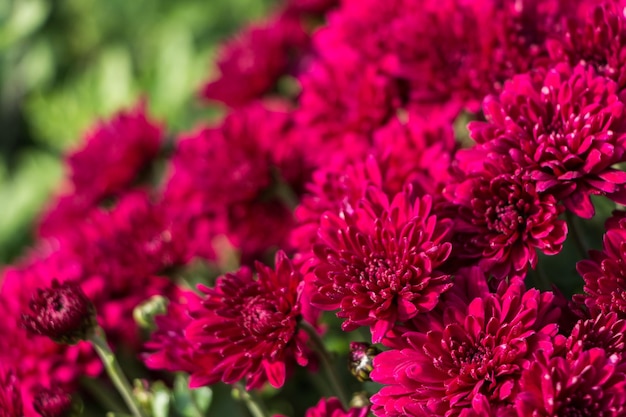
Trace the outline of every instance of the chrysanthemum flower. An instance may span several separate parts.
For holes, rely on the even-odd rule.
[[[520,382],[521,391],[516,400],[516,405],[519,417],[587,416],[592,417],[614,417],[623,416],[626,411],[626,367],[618,355],[610,355],[600,348],[594,348],[582,353],[572,360],[567,360],[561,357],[550,358],[543,352],[538,352],[536,358],[524,372]]]
[[[382,353],[375,358],[371,378],[376,382],[387,385],[377,394],[372,397],[374,415],[390,417],[431,415],[448,417],[459,416],[464,409],[470,408],[478,396],[484,396],[494,408],[513,404],[519,389],[519,377],[532,360],[533,352],[540,348],[550,350],[557,331],[555,316],[559,314],[552,309],[552,294],[533,289],[526,291],[522,280],[515,280],[507,287],[502,285],[498,294],[490,294],[473,299],[469,305],[459,304],[449,304],[440,324],[433,326],[434,330],[422,332],[409,332],[404,335],[404,345]]]
[[[55,235],[60,231],[71,228],[93,208],[100,204],[103,199],[118,195],[129,189],[138,178],[141,171],[158,153],[163,139],[163,128],[154,121],[148,118],[144,102],[130,110],[119,112],[109,120],[99,122],[85,134],[83,145],[68,156],[67,163],[70,171],[69,192],[61,196],[42,219],[39,232],[44,237]]]
[[[24,417],[22,398],[20,392],[20,384],[14,372],[3,366],[0,369],[0,417]]]
[[[413,199],[408,191],[397,194],[392,201],[378,188],[372,187],[366,192],[366,197],[352,212],[343,211],[339,214],[328,212],[323,216],[319,232],[320,241],[313,249],[318,262],[315,268],[315,292],[312,296],[312,304],[324,310],[339,310],[337,316],[345,319],[341,329],[349,331],[365,325],[371,327],[373,343],[377,343],[399,321],[404,321],[435,308],[440,294],[450,287],[450,276],[438,270],[450,253],[451,245],[447,240],[451,225],[448,220],[440,221],[432,214],[432,200],[428,197]]]
[[[273,142],[279,142],[288,135],[289,114],[282,109],[271,109],[264,105],[257,103],[232,112],[217,126],[202,129],[180,140],[171,162],[169,177],[165,186],[162,205],[172,220],[189,231],[190,236],[189,249],[193,255],[209,258],[214,257],[213,238],[219,234],[234,235],[235,240],[243,240],[254,233],[240,233],[243,229],[255,227],[245,220],[258,204],[278,205],[272,187],[275,181],[274,167],[288,165],[285,155],[275,155],[273,151],[282,146],[273,146]],[[284,236],[277,233],[259,233],[254,237],[265,236],[265,241],[253,247],[268,246],[281,243]],[[277,217],[283,218],[285,211],[279,209]],[[265,209],[263,215],[272,211]]]
[[[231,107],[239,107],[245,105],[269,92],[274,87],[280,76],[298,67],[293,57],[301,57],[308,49],[309,39],[298,19],[290,15],[275,17],[263,25],[252,25],[224,45],[218,53],[217,64],[220,71],[219,77],[205,84],[200,92],[201,97],[208,100],[220,101]]]
[[[611,79],[617,83],[620,90],[626,87],[626,18],[623,11],[624,7],[624,2],[617,0],[602,1],[579,2],[577,15],[568,18],[556,35],[546,43],[551,59],[555,62],[566,62],[572,65],[581,64],[592,67],[601,75]],[[577,9],[576,4],[572,8]]]
[[[558,218],[563,210],[553,195],[539,193],[535,182],[521,172],[506,172],[512,169],[504,166],[498,161],[494,164],[486,163],[484,171],[447,190],[454,202],[460,205],[458,222],[472,236],[464,242],[462,251],[466,251],[465,256],[476,256],[481,267],[499,280],[514,276],[524,277],[529,266],[533,268],[537,265],[537,249],[548,255],[559,253],[567,235],[567,224]]]
[[[277,253],[275,270],[261,264],[256,264],[258,279],[249,268],[244,267],[234,274],[228,274],[218,279],[215,288],[199,287],[206,294],[201,310],[193,314],[193,320],[186,330],[187,338],[201,354],[213,354],[217,360],[207,369],[196,369],[192,375],[191,385],[207,385],[220,381],[232,384],[245,378],[247,389],[260,388],[267,380],[274,387],[281,387],[284,383],[290,366],[295,362],[302,367],[308,364],[310,352],[306,346],[307,335],[297,327],[300,320],[314,321],[315,317],[303,317],[300,303],[302,276],[294,268],[291,262],[282,251]]]
[[[613,167],[617,163],[626,161],[626,121],[624,117],[624,105],[618,96],[618,86],[612,81],[599,75],[592,69],[578,66],[573,69],[562,66],[546,73],[545,77],[539,73],[531,73],[517,76],[507,83],[499,98],[488,97],[482,106],[489,121],[470,123],[469,127],[473,138],[479,143],[478,147],[465,153],[466,161],[461,163],[467,168],[473,166],[472,161],[479,161],[485,158],[504,159],[511,161],[529,174],[536,183],[537,192],[551,194],[561,200],[567,209],[584,218],[590,218],[595,212],[589,196],[593,194],[606,195],[618,202],[626,202],[626,173]]]
[[[621,319],[626,317],[626,229],[615,228],[607,231],[603,239],[603,251],[590,250],[590,259],[578,262],[577,267],[578,272],[583,278],[585,282],[584,290],[585,295],[581,297],[594,316],[600,312],[607,313],[612,311],[617,313]]]
[[[619,318],[615,312],[608,313],[599,313],[593,318],[578,321],[572,330],[565,343],[566,353],[566,359],[571,360],[579,356],[582,352],[590,350],[593,348],[602,348],[608,356],[615,355],[625,359],[626,349],[626,320]]]
[[[50,288],[39,289],[30,302],[30,312],[22,314],[22,322],[25,328],[32,333],[49,337],[58,343],[75,344],[82,340],[86,340],[94,330],[96,326],[95,317],[96,313],[93,304],[82,290],[80,286],[75,283],[67,282],[61,284],[55,279]]]
[[[59,387],[48,388],[40,387],[35,395],[34,402],[34,409],[43,417],[79,417],[82,413],[82,404],[79,402],[73,402],[71,395]]]

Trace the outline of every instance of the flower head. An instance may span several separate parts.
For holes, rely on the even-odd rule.
[[[536,184],[536,192],[553,194],[568,210],[584,218],[592,217],[594,209],[590,199],[591,194],[606,195],[618,202],[626,202],[626,173],[615,168],[615,164],[626,161],[626,124],[624,118],[624,105],[618,96],[617,84],[607,78],[597,75],[593,68],[560,66],[543,74],[542,72],[519,75],[506,84],[499,98],[488,97],[483,105],[488,122],[474,122],[469,125],[472,136],[480,145],[464,153],[467,161],[461,163],[466,167],[481,166],[484,158],[503,159],[525,171]]]
[[[0,367],[0,417],[23,417],[23,407],[22,398],[20,392],[20,385],[18,379],[13,371],[3,367]]]
[[[607,417],[623,416],[626,409],[626,368],[617,355],[610,355],[600,348],[594,348],[582,353],[574,359],[568,360],[561,357],[550,358],[545,352],[538,352],[536,358],[524,372],[520,382],[521,391],[516,400],[518,416],[548,417],[556,416]]]
[[[62,284],[55,280],[50,288],[39,289],[32,299],[30,304],[31,314],[23,314],[22,319],[23,324],[27,330],[35,334],[49,337],[58,343],[74,344],[82,340],[86,340],[94,329],[96,325],[95,316],[95,308],[80,286],[74,283],[67,282]]]
[[[237,107],[242,106],[270,92],[280,77],[294,67],[294,58],[303,55],[308,49],[309,40],[299,20],[290,16],[284,15],[262,25],[253,25],[247,28],[235,38],[226,43],[218,53],[217,65],[220,71],[220,75],[217,79],[207,82],[203,87],[200,94],[204,99],[220,101],[231,107]]]
[[[532,360],[533,351],[540,349],[550,350],[557,331],[552,303],[552,293],[542,293],[534,289],[526,291],[521,280],[514,280],[508,288],[502,284],[498,293],[475,298],[468,304],[450,304],[440,319],[433,315],[432,321],[440,320],[431,330],[404,333],[404,345],[381,353],[374,360],[374,369],[371,376],[374,381],[386,385],[372,399],[375,414],[381,416],[428,415],[451,417],[461,415],[462,410],[468,408],[481,396],[485,396],[493,407],[508,406],[512,405],[519,390],[519,377]]]
[[[41,387],[35,395],[34,400],[34,409],[43,417],[72,417],[80,415],[81,408],[81,404],[72,400],[72,396],[70,394],[59,388],[47,388]]]
[[[449,221],[439,221],[431,212],[432,202],[429,197],[413,199],[409,191],[398,193],[392,201],[378,188],[369,187],[366,198],[352,211],[343,211],[338,215],[330,211],[323,216],[319,232],[320,243],[314,246],[316,261],[314,282],[316,290],[312,297],[313,305],[325,310],[339,309],[337,316],[345,319],[341,329],[349,331],[365,325],[371,327],[373,342],[377,343],[399,321],[407,321],[418,314],[432,310],[437,303],[440,294],[450,287],[450,276],[438,270],[450,254],[451,246],[447,240],[451,226]]]
[[[302,318],[300,300],[302,278],[283,252],[276,254],[276,270],[256,263],[257,279],[250,268],[245,267],[233,274],[228,274],[218,279],[215,288],[200,287],[206,295],[202,303],[204,308],[193,314],[193,319],[186,330],[186,336],[200,353],[214,356],[217,360],[207,369],[197,369],[192,376],[192,385],[209,384],[222,380],[227,383],[233,383],[245,378],[247,389],[258,388],[268,380],[273,387],[282,387],[287,375],[287,367],[294,362],[302,366],[307,365],[310,353],[306,345],[307,335],[297,327]]]
[[[577,267],[578,272],[583,278],[585,283],[584,288],[585,294],[581,297],[587,307],[591,310],[592,314],[596,315],[600,312],[607,313],[613,311],[621,318],[626,318],[626,229],[614,228],[607,231],[603,239],[603,251],[590,250],[590,259],[578,262]]]
[[[559,26],[558,34],[546,42],[551,59],[556,62],[566,62],[572,65],[582,64],[593,67],[600,74],[615,81],[621,90],[626,86],[626,17],[623,12],[624,3],[620,1],[609,0],[596,2],[579,2],[577,15],[568,18],[564,24]]]
[[[615,312],[608,313],[599,313],[595,318],[580,320],[575,325],[566,341],[566,358],[570,360],[574,359],[583,352],[596,348],[602,348],[607,355],[617,355],[622,359],[626,353],[626,342],[625,338],[626,326],[626,320],[619,318]]]
[[[99,122],[86,133],[83,145],[68,156],[67,163],[70,170],[70,191],[60,196],[41,221],[40,234],[45,237],[54,235],[71,227],[94,207],[100,204],[103,199],[117,196],[130,188],[138,178],[141,171],[158,153],[163,137],[163,128],[148,118],[144,103],[139,103],[135,108],[118,113],[109,120]]]
[[[529,266],[533,268],[537,265],[537,249],[548,255],[554,255],[560,251],[567,235],[567,224],[558,217],[563,210],[553,195],[538,193],[536,182],[519,170],[513,172],[501,165],[486,163],[484,171],[469,178],[447,191],[453,196],[454,202],[460,204],[458,222],[468,232],[473,229],[471,236],[463,245],[466,256],[476,256],[482,268],[499,280],[514,276],[524,277]]]

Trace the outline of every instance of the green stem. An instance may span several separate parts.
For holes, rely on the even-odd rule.
[[[131,386],[123,372],[113,353],[110,349],[105,338],[104,331],[98,326],[90,338],[91,343],[102,360],[108,374],[113,383],[125,401],[129,409],[132,413],[134,417],[146,417],[141,408],[134,398]]]
[[[333,390],[346,410],[349,406],[348,397],[340,381],[340,379],[333,365],[331,356],[317,331],[311,324],[303,320],[300,322],[300,326],[309,336],[314,349],[316,350],[320,357],[322,364],[326,371],[330,383]]]
[[[582,238],[578,225],[577,220],[574,216],[570,211],[566,211],[566,220],[568,225],[569,233],[571,236],[575,246],[581,257],[581,259],[586,259],[588,256],[589,247],[588,249]]]
[[[123,404],[120,402],[119,397],[116,392],[112,390],[109,386],[102,383],[99,380],[85,377],[80,379],[80,385],[101,405],[110,412],[118,413],[126,411]]]
[[[241,383],[235,383],[234,387],[238,394],[238,397],[243,401],[253,417],[269,417],[269,413],[267,412],[259,399],[254,397],[252,393],[248,392],[245,388]]]

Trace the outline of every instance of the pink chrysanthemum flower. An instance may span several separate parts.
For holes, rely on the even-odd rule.
[[[599,74],[611,79],[617,83],[620,90],[626,87],[626,18],[623,11],[625,2],[617,0],[602,1],[574,2],[579,4],[578,16],[572,16],[562,25],[559,32],[553,39],[549,39],[546,43],[551,59],[555,62],[566,62],[572,65],[582,64],[593,67]]]
[[[96,326],[95,313],[95,307],[77,283],[66,282],[61,284],[55,279],[50,288],[39,288],[33,296],[29,305],[30,309],[28,313],[24,312],[22,316],[22,322],[25,328],[33,334],[46,336],[58,343],[75,344],[82,340],[86,340],[93,333]]]
[[[399,321],[407,321],[418,314],[432,310],[437,303],[440,294],[450,287],[450,276],[438,270],[450,254],[451,244],[447,241],[451,225],[448,220],[440,221],[432,214],[432,200],[428,197],[413,199],[408,191],[397,194],[392,201],[378,188],[370,187],[365,198],[353,211],[342,211],[339,215],[328,211],[323,217],[319,231],[319,243],[313,248],[317,261],[315,268],[315,292],[312,296],[312,304],[324,310],[339,310],[337,316],[345,319],[341,329],[349,331],[365,325],[371,328],[373,342],[377,343]]]
[[[618,95],[617,84],[582,66],[571,69],[562,66],[546,73],[545,77],[538,73],[530,73],[514,77],[505,87],[499,98],[488,97],[482,105],[488,121],[470,123],[471,136],[479,143],[477,148],[466,152],[461,164],[466,170],[476,166],[486,157],[497,159],[507,158],[527,172],[535,183],[537,192],[555,195],[570,211],[584,218],[593,217],[594,209],[590,199],[591,194],[606,195],[618,202],[626,202],[626,173],[613,167],[617,163],[626,161],[626,121],[624,117],[624,106]]]
[[[24,417],[22,398],[20,392],[20,384],[14,372],[0,365],[0,417]]]
[[[578,355],[575,359],[567,360],[561,357],[550,358],[543,352],[538,352],[536,358],[524,372],[520,382],[521,391],[516,400],[518,417],[551,417],[556,416],[613,417],[623,416],[626,411],[626,367],[618,355],[610,355],[600,348],[593,348]]]
[[[587,351],[593,348],[602,348],[608,356],[616,354],[622,359],[626,353],[626,320],[620,318],[613,312],[605,314],[601,313],[594,318],[583,320],[579,320],[571,331],[571,335],[567,339],[565,344],[566,350],[566,359],[571,360],[579,356],[582,352]]]
[[[461,415],[462,410],[471,407],[477,396],[485,396],[493,407],[512,405],[519,390],[519,380],[523,370],[531,363],[533,352],[539,349],[551,350],[552,340],[557,335],[557,326],[554,322],[558,312],[552,309],[552,293],[541,293],[535,289],[525,291],[522,280],[515,280],[507,287],[503,284],[497,294],[489,294],[473,299],[469,305],[449,303],[445,313],[440,317],[441,322],[431,326],[433,330],[422,332],[409,332],[403,335],[404,345],[382,353],[375,358],[371,378],[376,382],[387,385],[377,394],[372,397],[374,415],[390,417],[429,415],[451,417]]]
[[[333,397],[334,398],[322,398],[316,406],[309,408],[306,412],[304,417],[365,417],[368,415],[369,407],[355,408],[351,408],[347,411],[345,411],[339,400]],[[276,415],[273,417],[286,417],[281,415]]]
[[[585,295],[581,297],[585,304],[589,308],[593,315],[600,313],[607,313],[612,311],[618,314],[620,318],[626,318],[626,229],[615,228],[607,231],[603,239],[603,251],[590,250],[590,259],[578,262],[577,267],[578,272],[583,278],[585,282],[584,289]]]
[[[509,168],[495,160],[495,164],[487,163],[483,172],[469,178],[448,190],[454,202],[460,205],[458,224],[472,235],[463,245],[465,256],[475,255],[479,260],[479,266],[499,280],[514,276],[524,277],[529,266],[535,268],[538,258],[537,249],[548,255],[559,253],[567,235],[567,227],[566,222],[558,218],[563,210],[553,195],[538,193],[536,183],[521,172],[507,172]]]
[[[220,101],[231,107],[237,107],[242,106],[270,92],[280,77],[290,70],[297,69],[297,58],[307,53],[309,46],[309,39],[302,26],[299,19],[289,15],[274,17],[270,22],[260,25],[252,25],[222,47],[218,54],[217,65],[220,71],[220,76],[204,85],[200,92],[201,97],[208,100]]]
[[[41,220],[40,233],[43,237],[55,235],[60,231],[70,228],[94,207],[100,204],[103,199],[118,195],[129,189],[137,179],[142,169],[158,154],[163,137],[163,128],[154,121],[148,118],[144,102],[130,110],[119,112],[109,120],[99,122],[86,133],[83,146],[68,156],[67,162],[70,172],[70,192],[60,197],[57,202]]]
[[[278,224],[278,218],[285,220],[285,207],[272,208],[282,204],[275,196],[275,168],[290,167],[289,159],[285,154],[277,155],[274,150],[283,146],[273,146],[288,137],[289,115],[284,109],[274,109],[259,103],[232,112],[217,126],[198,130],[179,141],[170,165],[170,174],[165,187],[162,204],[173,221],[188,230],[190,235],[189,248],[193,255],[209,258],[214,257],[213,238],[218,235],[225,234],[237,242],[247,243],[248,238],[253,237],[258,242],[244,249],[248,252],[282,243],[287,233],[279,234],[285,227],[278,229],[273,233],[266,233],[263,228],[248,221],[248,217],[269,218],[272,224]],[[292,169],[288,169],[289,178],[297,177]],[[256,234],[255,227],[262,229]],[[274,218],[272,212],[277,214]]]
[[[311,354],[306,346],[307,334],[297,327],[300,320],[314,321],[315,317],[303,317],[300,302],[303,279],[283,252],[277,252],[275,270],[261,264],[256,264],[258,278],[254,276],[251,269],[244,267],[234,274],[228,274],[218,279],[215,288],[199,287],[206,295],[202,303],[204,308],[193,314],[193,320],[186,330],[187,338],[201,354],[213,355],[217,360],[209,367],[197,369],[193,372],[191,384],[195,386],[212,384],[221,380],[226,383],[234,383],[245,378],[247,389],[259,388],[266,382],[277,388],[284,384],[290,366],[295,362],[302,367],[307,365]]]

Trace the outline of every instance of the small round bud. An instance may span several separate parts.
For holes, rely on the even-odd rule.
[[[43,417],[76,417],[82,415],[82,403],[77,400],[73,400],[72,396],[60,388],[49,388],[40,387],[34,396],[33,405],[36,411]]]
[[[32,333],[49,337],[58,343],[73,344],[88,338],[96,327],[95,308],[79,285],[69,282],[61,284],[55,279],[50,288],[37,290],[30,303],[31,314],[22,314],[22,320],[23,326]]]
[[[372,345],[360,342],[350,342],[350,353],[348,357],[350,371],[358,380],[362,382],[370,380],[369,376],[373,368],[373,359],[380,351],[379,349]]]

